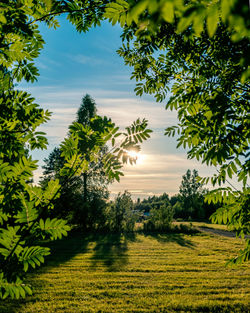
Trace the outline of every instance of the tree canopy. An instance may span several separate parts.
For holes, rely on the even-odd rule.
[[[107,200],[109,195],[108,188],[108,184],[111,183],[112,179],[108,179],[104,167],[103,161],[109,150],[107,145],[103,145],[97,154],[97,158],[95,162],[89,162],[88,170],[84,171],[81,175],[74,176],[69,179],[69,177],[61,175],[61,170],[64,166],[65,160],[61,155],[61,151],[59,147],[55,147],[53,151],[50,153],[48,158],[44,159],[43,171],[43,175],[40,182],[43,187],[47,186],[48,182],[52,179],[59,179],[60,184],[63,185],[60,198],[56,200],[54,210],[50,213],[55,217],[64,217],[72,224],[78,224],[85,230],[93,230],[94,226],[99,228],[101,227],[100,223],[104,223],[103,216],[101,221],[100,215],[102,215],[103,207],[105,206],[105,200]],[[97,110],[95,100],[88,95],[85,95],[82,99],[80,106],[77,112],[76,121],[82,125],[91,127],[91,120],[97,116]],[[85,159],[89,161],[90,157],[87,152]],[[86,152],[83,147],[82,153]]]
[[[193,170],[193,174],[189,169],[184,176],[183,174],[182,180],[179,191],[180,193],[180,198],[182,203],[183,209],[183,217],[190,217],[203,218],[205,217],[205,213],[203,209],[203,206],[205,190],[202,188],[202,184],[201,183],[197,181],[198,176],[198,172],[197,170]]]

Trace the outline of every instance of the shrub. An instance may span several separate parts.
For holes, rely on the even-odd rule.
[[[164,204],[159,207],[159,209],[155,208],[151,210],[149,219],[148,220],[144,222],[144,228],[142,228],[146,231],[161,231],[159,232],[169,231],[171,227],[171,224],[173,220],[174,210],[172,206]]]

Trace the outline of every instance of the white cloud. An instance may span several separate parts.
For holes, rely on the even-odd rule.
[[[93,66],[106,64],[108,62],[103,59],[99,59],[95,57],[85,55],[81,54],[76,54],[78,55],[68,55],[69,58],[78,63],[85,65]]]
[[[182,177],[188,169],[198,169],[200,176],[210,176],[216,171],[212,168],[206,166],[195,160],[187,160],[185,152],[180,149],[176,150],[176,140],[173,138],[168,138],[164,136],[164,128],[170,125],[176,124],[176,113],[166,111],[163,104],[156,103],[148,98],[142,98],[132,97],[130,93],[126,91],[120,91],[100,89],[95,89],[87,91],[96,101],[98,110],[98,114],[110,117],[119,126],[123,128],[139,117],[149,119],[149,127],[154,130],[150,139],[142,145],[142,154],[145,160],[134,166],[127,165],[124,169],[125,176],[121,178],[121,182],[112,184],[110,187],[112,194],[116,194],[121,191],[128,190],[136,197],[147,197],[153,194],[161,194],[165,192],[171,195],[178,192]],[[53,113],[50,121],[39,128],[47,133],[49,142],[49,150],[40,154],[36,152],[34,155],[41,160],[48,155],[50,151],[64,139],[68,131],[68,127],[75,118],[82,97],[85,93],[83,89],[79,88],[71,88],[64,86],[49,86],[37,87],[33,86],[28,88],[37,99],[41,106],[46,108],[50,108]],[[36,177],[41,174],[41,169],[36,173]]]
[[[109,116],[119,125],[123,127],[128,125],[128,123],[133,121],[138,117],[142,118],[146,118],[149,122],[149,127],[154,128],[163,128],[175,124],[177,120],[176,116],[176,112],[166,111],[163,105],[152,101],[143,100],[139,98],[97,98],[98,102],[100,105],[98,110],[101,115],[105,115]]]

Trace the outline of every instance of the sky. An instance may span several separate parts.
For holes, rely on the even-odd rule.
[[[132,69],[125,65],[122,58],[115,52],[121,45],[120,35],[122,30],[117,26],[113,26],[104,22],[101,27],[94,28],[85,34],[78,34],[73,26],[64,19],[60,18],[61,27],[56,30],[50,29],[41,24],[40,31],[46,43],[44,48],[36,62],[40,75],[37,82],[32,84],[22,83],[18,87],[31,93],[42,108],[47,109],[53,113],[50,121],[39,128],[46,133],[49,143],[48,149],[44,151],[35,151],[32,156],[38,160],[40,166],[35,175],[35,182],[42,173],[43,159],[47,157],[54,147],[59,145],[67,133],[68,126],[74,121],[83,96],[88,93],[96,102],[99,115],[105,115],[111,118],[120,128],[124,128],[130,124],[139,117],[148,119],[149,126],[153,131],[150,139],[142,144],[140,157],[137,164],[133,166],[129,165],[124,166],[124,175],[119,183],[113,183],[109,188],[112,197],[125,190],[129,191],[134,199],[155,195],[159,195],[165,192],[171,196],[177,193],[183,176],[188,169],[197,169],[200,175],[211,175],[215,170],[194,160],[188,160],[184,149],[180,148],[176,149],[176,138],[171,138],[164,136],[164,129],[177,123],[176,112],[165,111],[165,103],[157,103],[152,96],[137,97],[134,92],[135,81],[130,80]]]

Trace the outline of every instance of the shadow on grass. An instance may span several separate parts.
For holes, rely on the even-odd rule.
[[[136,235],[137,234],[133,233],[123,234],[107,234],[102,236],[102,238],[96,241],[96,245],[93,249],[93,255],[91,258],[92,262],[91,266],[94,270],[96,267],[105,265],[107,271],[118,271],[122,269],[128,262],[128,256],[127,252],[128,248],[128,241],[136,241]]]
[[[143,232],[144,236],[153,238],[162,243],[176,243],[181,246],[190,248],[194,248],[195,245],[193,244],[191,240],[184,238],[184,235],[180,233],[161,233],[149,232],[151,233]]]
[[[108,271],[117,271],[127,264],[128,260],[127,249],[128,251],[128,241],[135,241],[136,237],[135,234],[128,234],[124,235],[120,234],[89,234],[78,232],[71,232],[68,237],[52,242],[43,242],[41,245],[51,248],[51,254],[46,259],[45,264],[38,268],[30,271],[25,281],[33,286],[34,290],[39,287],[36,284],[36,277],[43,273],[50,271],[50,269],[60,265],[70,260],[79,254],[90,252],[94,255],[90,257],[92,269],[96,269],[100,265],[105,266]],[[0,313],[9,313],[24,312],[26,311],[21,309],[29,302],[36,302],[36,294],[28,296],[24,299],[15,300],[7,299],[0,302]]]
[[[81,253],[86,253],[88,250],[89,243],[92,241],[93,235],[89,234],[85,234],[81,232],[75,232],[75,231],[70,233],[67,237],[64,237],[60,240],[50,242],[46,242],[41,244],[51,249],[51,253],[46,259],[45,265],[40,268],[43,273],[48,265],[53,267],[66,262],[73,258],[75,256]]]
[[[101,265],[105,265],[108,271],[115,271],[119,270],[128,263],[128,257],[127,253],[129,241],[136,241],[136,233],[124,233],[126,234],[113,233],[105,234],[107,233],[86,234],[84,233],[76,232],[69,235],[70,236],[61,240],[45,244],[45,246],[50,247],[51,251],[51,255],[47,257],[46,266],[53,267],[68,261],[78,254],[90,252],[93,254],[90,258],[91,262],[91,268],[95,268]],[[42,272],[47,271],[45,267],[41,268]]]
[[[119,271],[126,266],[129,260],[128,251],[128,242],[135,242],[139,240],[137,237],[138,233],[112,234],[86,234],[79,232],[73,232],[67,237],[53,242],[43,243],[43,245],[49,247],[51,250],[51,255],[46,258],[46,263],[38,269],[32,271],[28,276],[26,281],[36,288],[36,277],[43,273],[45,273],[51,269],[70,260],[79,254],[90,252],[93,255],[89,257],[91,262],[90,268],[93,270],[105,266],[106,270],[112,272]],[[192,247],[193,245],[190,240],[185,239],[182,234],[171,234],[149,233],[140,233],[145,236],[154,238],[160,242],[168,243],[169,242],[174,242],[182,246],[188,247]],[[25,303],[32,302],[36,302],[36,295],[24,299],[14,300],[7,300],[0,302],[0,313],[12,313],[21,312],[20,309],[25,306]]]

